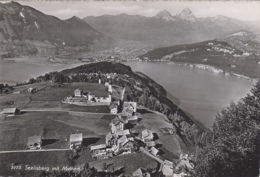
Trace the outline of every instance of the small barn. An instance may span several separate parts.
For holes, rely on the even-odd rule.
[[[20,112],[21,111],[16,108],[4,108],[2,112],[1,113],[7,116],[12,116],[16,115],[20,113]]]
[[[29,93],[33,93],[37,92],[37,89],[35,88],[30,87],[29,89],[28,87],[28,91]]]
[[[76,89],[74,92],[75,97],[81,97],[83,93],[83,90],[79,89]]]
[[[144,142],[148,142],[152,141],[154,137],[152,132],[150,130],[146,129],[142,131],[142,139]]]
[[[78,133],[76,134],[70,134],[70,148],[72,149],[76,149],[81,147],[83,139],[83,134],[82,133]]]
[[[28,137],[28,141],[27,144],[28,149],[33,150],[41,149],[42,139],[41,141],[41,136],[32,136]]]

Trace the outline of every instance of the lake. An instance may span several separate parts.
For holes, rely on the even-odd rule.
[[[11,60],[0,60],[0,83],[14,84],[18,83],[22,83],[29,80],[29,78],[34,78],[36,77],[52,71],[59,71],[65,69],[72,68],[80,65],[84,63],[78,64],[80,63],[74,64],[41,64],[41,65],[29,63],[19,62],[15,62]]]
[[[179,107],[189,114],[204,125],[208,127],[212,125],[216,113],[229,104],[232,99],[235,103],[236,102],[247,94],[253,85],[253,82],[233,76],[225,76],[222,74],[218,74],[211,72],[185,66],[180,66],[176,64],[170,64],[158,62],[157,63],[139,62],[127,62],[123,63],[131,66],[134,71],[140,71],[147,75],[161,85],[167,90],[169,98],[179,105]],[[23,62],[19,62],[0,60],[0,83],[6,83],[13,84],[28,81],[29,78],[34,77],[53,71],[57,71],[78,66],[80,65],[79,63],[75,64],[59,65],[45,64],[47,65],[27,64]]]
[[[178,105],[181,109],[190,114],[193,118],[197,120],[207,127],[210,127],[213,123],[216,113],[220,111],[232,101],[236,102],[247,94],[253,86],[253,82],[248,80],[242,79],[232,75],[228,76],[198,69],[196,68],[191,68],[187,66],[181,66],[177,64],[172,64],[160,62],[126,62],[125,64],[129,65],[134,71],[138,71],[142,72],[161,85],[167,90],[169,98]]]

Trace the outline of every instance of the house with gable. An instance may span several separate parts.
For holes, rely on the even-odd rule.
[[[112,119],[110,124],[111,132],[112,134],[116,134],[117,131],[124,130],[124,123],[117,117],[113,119]]]
[[[143,142],[151,142],[153,139],[154,138],[153,134],[150,130],[146,129],[144,130],[143,130],[141,134]]]

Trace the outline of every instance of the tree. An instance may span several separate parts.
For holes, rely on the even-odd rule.
[[[259,159],[258,161],[260,134],[260,81],[258,81],[251,90],[251,94],[249,94],[239,102],[236,104],[232,102],[229,106],[216,116],[212,131],[208,130],[203,142],[204,146],[200,151],[198,158],[198,164],[195,168],[195,172],[192,176],[199,176],[203,177],[209,176],[222,177],[232,177],[257,176],[259,168]]]

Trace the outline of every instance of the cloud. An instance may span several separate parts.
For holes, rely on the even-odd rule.
[[[81,10],[69,8],[63,8],[65,9],[60,9],[56,11],[51,12],[49,13],[55,16],[58,16],[62,18],[69,18],[73,16],[77,16],[77,13],[78,15],[81,11]]]

